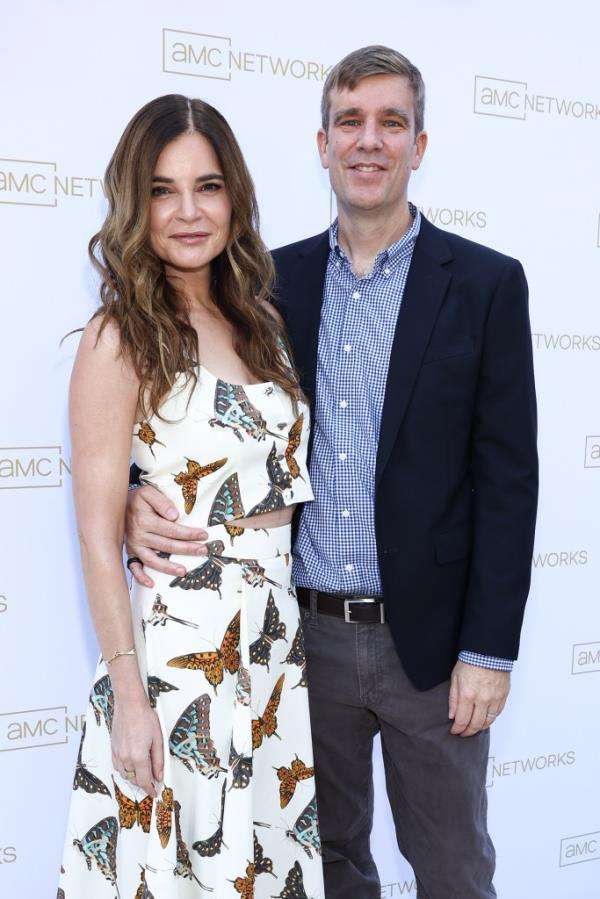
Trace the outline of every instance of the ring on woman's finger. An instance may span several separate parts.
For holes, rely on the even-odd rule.
[[[143,564],[140,558],[136,556],[131,556],[129,557],[128,557],[126,562],[126,566],[130,571],[131,569],[131,565],[135,563],[139,563],[141,565]]]
[[[135,770],[124,769],[124,775],[127,780],[135,780],[136,776],[136,774]]]

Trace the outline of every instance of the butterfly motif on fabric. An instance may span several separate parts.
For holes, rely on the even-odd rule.
[[[245,513],[240,491],[238,473],[233,473],[221,484],[213,501],[208,518],[208,526],[226,524],[230,519],[245,518]]]
[[[198,484],[201,479],[215,472],[225,465],[228,460],[225,458],[203,465],[192,459],[186,458],[187,466],[187,472],[181,471],[173,476],[176,484],[182,487],[182,492],[184,500],[184,509],[186,514],[190,514],[194,507],[196,501]]]
[[[321,845],[317,814],[316,794],[298,817],[292,829],[286,830],[286,836],[301,846],[311,860],[314,852],[321,855]]]
[[[197,629],[199,624],[171,615],[168,611],[167,605],[163,602],[160,594],[157,594],[152,606],[150,615],[145,624],[154,626],[155,627],[159,625],[165,628],[167,621],[171,621]]]
[[[257,875],[264,873],[269,873],[275,877],[272,860],[264,855],[264,851],[258,840],[254,831],[254,860],[247,865],[246,870],[246,876],[237,878],[233,881],[234,887],[240,895],[241,899],[254,899],[254,885]]]
[[[297,629],[290,650],[285,659],[281,664],[291,664],[300,667],[302,671],[301,679],[292,689],[302,686],[307,688],[306,669],[306,657],[302,624],[299,618]]]
[[[225,802],[226,790],[226,781],[224,781],[221,794],[221,808],[219,824],[217,830],[212,836],[205,840],[199,840],[193,843],[192,848],[196,851],[203,857],[213,857],[221,852],[222,845],[228,848],[223,839],[223,826]]]
[[[165,444],[160,441],[156,438],[156,433],[147,421],[141,421],[137,423],[139,428],[138,433],[133,435],[139,438],[142,442],[148,446],[153,457],[156,458],[153,447],[156,444],[165,447]]]
[[[263,873],[268,873],[274,876],[276,876],[273,871],[273,863],[271,859],[265,856],[263,848],[259,842],[255,830],[253,835],[254,847],[254,862],[256,875]]]
[[[154,675],[149,675],[147,678],[148,692],[149,701],[152,708],[156,708],[158,698],[161,693],[165,693],[173,691],[178,691],[179,687],[171,684]]]
[[[264,710],[263,715],[251,720],[252,738],[252,746],[254,750],[262,746],[263,738],[267,737],[276,736],[281,739],[276,732],[277,724],[277,712],[280,702],[284,682],[285,678],[285,674],[281,674],[276,683]]]
[[[231,384],[218,379],[216,384],[214,402],[214,408],[215,416],[207,421],[210,427],[230,428],[241,443],[245,434],[259,441],[264,440],[267,434],[276,437],[280,437],[266,429],[266,422],[262,414],[250,401],[243,387],[239,385]]]
[[[270,590],[264,614],[263,626],[258,638],[249,646],[249,657],[251,663],[262,665],[269,671],[269,664],[271,656],[271,647],[276,640],[282,640],[286,641],[286,626],[284,622],[280,622],[279,615],[279,611],[275,604],[273,593]]]
[[[245,528],[231,523],[229,522],[225,522],[224,525],[226,531],[230,537],[231,545],[233,547],[235,537],[239,537],[245,532]]]
[[[240,664],[237,673],[237,677],[235,689],[236,701],[243,706],[247,706],[250,704],[251,688],[251,679],[250,672]]]
[[[289,767],[282,766],[276,769],[277,776],[280,782],[279,792],[280,796],[280,806],[282,809],[286,807],[294,796],[296,785],[302,780],[308,779],[314,776],[314,767],[308,767],[297,755]]]
[[[276,896],[271,899],[309,899],[304,887],[303,874],[300,864],[297,860],[288,872],[286,877],[284,889]]]
[[[86,792],[92,794],[98,794],[110,796],[110,791],[106,785],[95,775],[86,768],[82,761],[82,753],[84,744],[86,729],[86,723],[84,720],[77,759],[73,784],[73,790],[81,788]]]
[[[122,829],[132,829],[135,825],[139,825],[145,834],[150,832],[153,801],[152,796],[147,796],[142,800],[132,799],[122,792],[113,777],[113,782],[115,793],[115,797],[119,807],[119,824]]]
[[[154,899],[153,895],[150,891],[146,883],[145,876],[146,873],[144,868],[142,866],[140,877],[140,884],[136,892],[134,899]]]
[[[179,759],[192,774],[194,769],[209,778],[218,777],[219,773],[226,770],[220,766],[220,760],[217,756],[215,746],[210,734],[210,708],[211,700],[208,694],[204,694],[192,701],[180,716],[172,730],[169,739],[169,746],[170,754]]]
[[[239,876],[232,881],[234,888],[240,895],[240,899],[254,899],[254,884],[256,876],[255,867],[253,863],[249,863],[246,869],[246,876],[244,877]]]
[[[172,827],[172,816],[174,807],[173,798],[173,789],[164,786],[161,796],[157,801],[156,806],[156,825],[161,846],[164,850],[168,844],[170,838]]]
[[[254,588],[258,587],[262,588],[267,583],[280,589],[282,585],[265,576],[266,569],[259,564],[256,560],[245,559],[239,561],[241,571],[241,575],[244,581]]]
[[[184,575],[176,577],[170,582],[169,586],[176,587],[186,590],[194,590],[209,589],[217,592],[221,600],[222,571],[226,564],[230,564],[233,560],[221,557],[225,547],[221,540],[207,542],[206,546],[208,554],[207,560]]]
[[[216,695],[218,685],[222,683],[225,670],[234,675],[238,670],[240,663],[239,643],[240,639],[240,611],[238,611],[228,625],[219,648],[214,651],[195,652],[175,657],[167,661],[167,666],[175,668],[193,670],[202,670],[208,681],[213,687]]]
[[[87,831],[81,840],[74,839],[73,844],[84,856],[88,870],[92,871],[93,862],[112,886],[116,887],[116,852],[118,832],[119,831],[117,819],[113,816],[109,816],[102,819]]]
[[[295,454],[300,445],[304,419],[303,413],[301,413],[293,424],[288,433],[288,443],[284,453],[285,459],[290,473],[293,479],[300,477],[304,482],[305,480],[301,473],[300,467],[295,458]]]
[[[92,706],[97,726],[101,726],[101,719],[103,718],[109,732],[111,731],[114,711],[114,695],[109,675],[107,674],[94,683],[90,696],[90,702]]]
[[[200,881],[193,871],[189,853],[187,846],[182,836],[180,818],[181,806],[179,802],[175,799],[174,806],[177,845],[176,856],[176,865],[174,869],[174,875],[187,879],[194,879],[202,889],[208,892],[214,892],[213,888],[205,885]]]
[[[232,782],[229,789],[245,789],[249,784],[252,777],[253,769],[253,761],[252,756],[246,756],[242,753],[237,753],[234,746],[232,739],[229,757],[229,767],[232,778]]]
[[[251,509],[248,513],[248,517],[273,511],[285,507],[284,490],[292,488],[292,475],[281,466],[279,460],[283,456],[278,456],[275,443],[274,442],[272,448],[268,455],[266,465],[268,478],[270,486],[269,490],[265,498]]]

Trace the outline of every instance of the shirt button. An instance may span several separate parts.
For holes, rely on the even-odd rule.
[[[356,300],[360,299],[361,295],[359,291],[357,290],[355,290],[352,295],[352,298]]]
[[[344,344],[344,350],[347,354],[348,353],[351,351],[352,347],[350,344],[346,344],[345,346]]]
[[[344,567],[347,572],[352,572],[354,567],[353,564],[349,563],[347,563]]]
[[[345,461],[347,458],[347,454],[344,452],[342,452],[338,454],[338,457],[340,461]]]
[[[342,517],[347,518],[350,516],[350,511],[347,509],[343,509],[341,515],[342,513]]]
[[[385,267],[384,272],[385,275],[389,275],[390,274],[390,270],[389,267]]]
[[[346,400],[341,400],[339,404],[340,408],[344,409],[347,408],[348,404]]]

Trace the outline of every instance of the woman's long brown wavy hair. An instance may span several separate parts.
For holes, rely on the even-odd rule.
[[[190,322],[182,296],[166,276],[163,263],[149,246],[149,225],[152,179],[159,155],[169,142],[187,133],[197,132],[208,140],[219,159],[232,209],[230,232],[225,250],[211,262],[211,298],[234,328],[236,352],[256,379],[275,382],[294,399],[299,396],[299,385],[295,374],[281,355],[281,343],[292,358],[285,331],[265,305],[273,300],[274,268],[270,254],[259,236],[259,216],[253,183],[235,136],[224,117],[213,107],[200,100],[173,94],[155,98],[138,111],[128,124],[109,163],[104,180],[109,209],[101,230],[89,240],[89,255],[101,278],[101,305],[94,315],[102,317],[100,331],[111,320],[119,327],[121,356],[132,366],[140,382],[139,404],[144,417],[159,413],[159,407],[180,372],[195,380],[198,360],[197,336]]]

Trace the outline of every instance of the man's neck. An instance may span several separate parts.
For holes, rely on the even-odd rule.
[[[355,210],[350,214],[341,207],[338,211],[338,244],[349,259],[355,274],[359,277],[363,277],[371,271],[376,256],[400,239],[412,225],[413,218],[407,203],[399,207],[396,214],[386,212],[385,216],[373,216],[368,213],[357,215]]]

